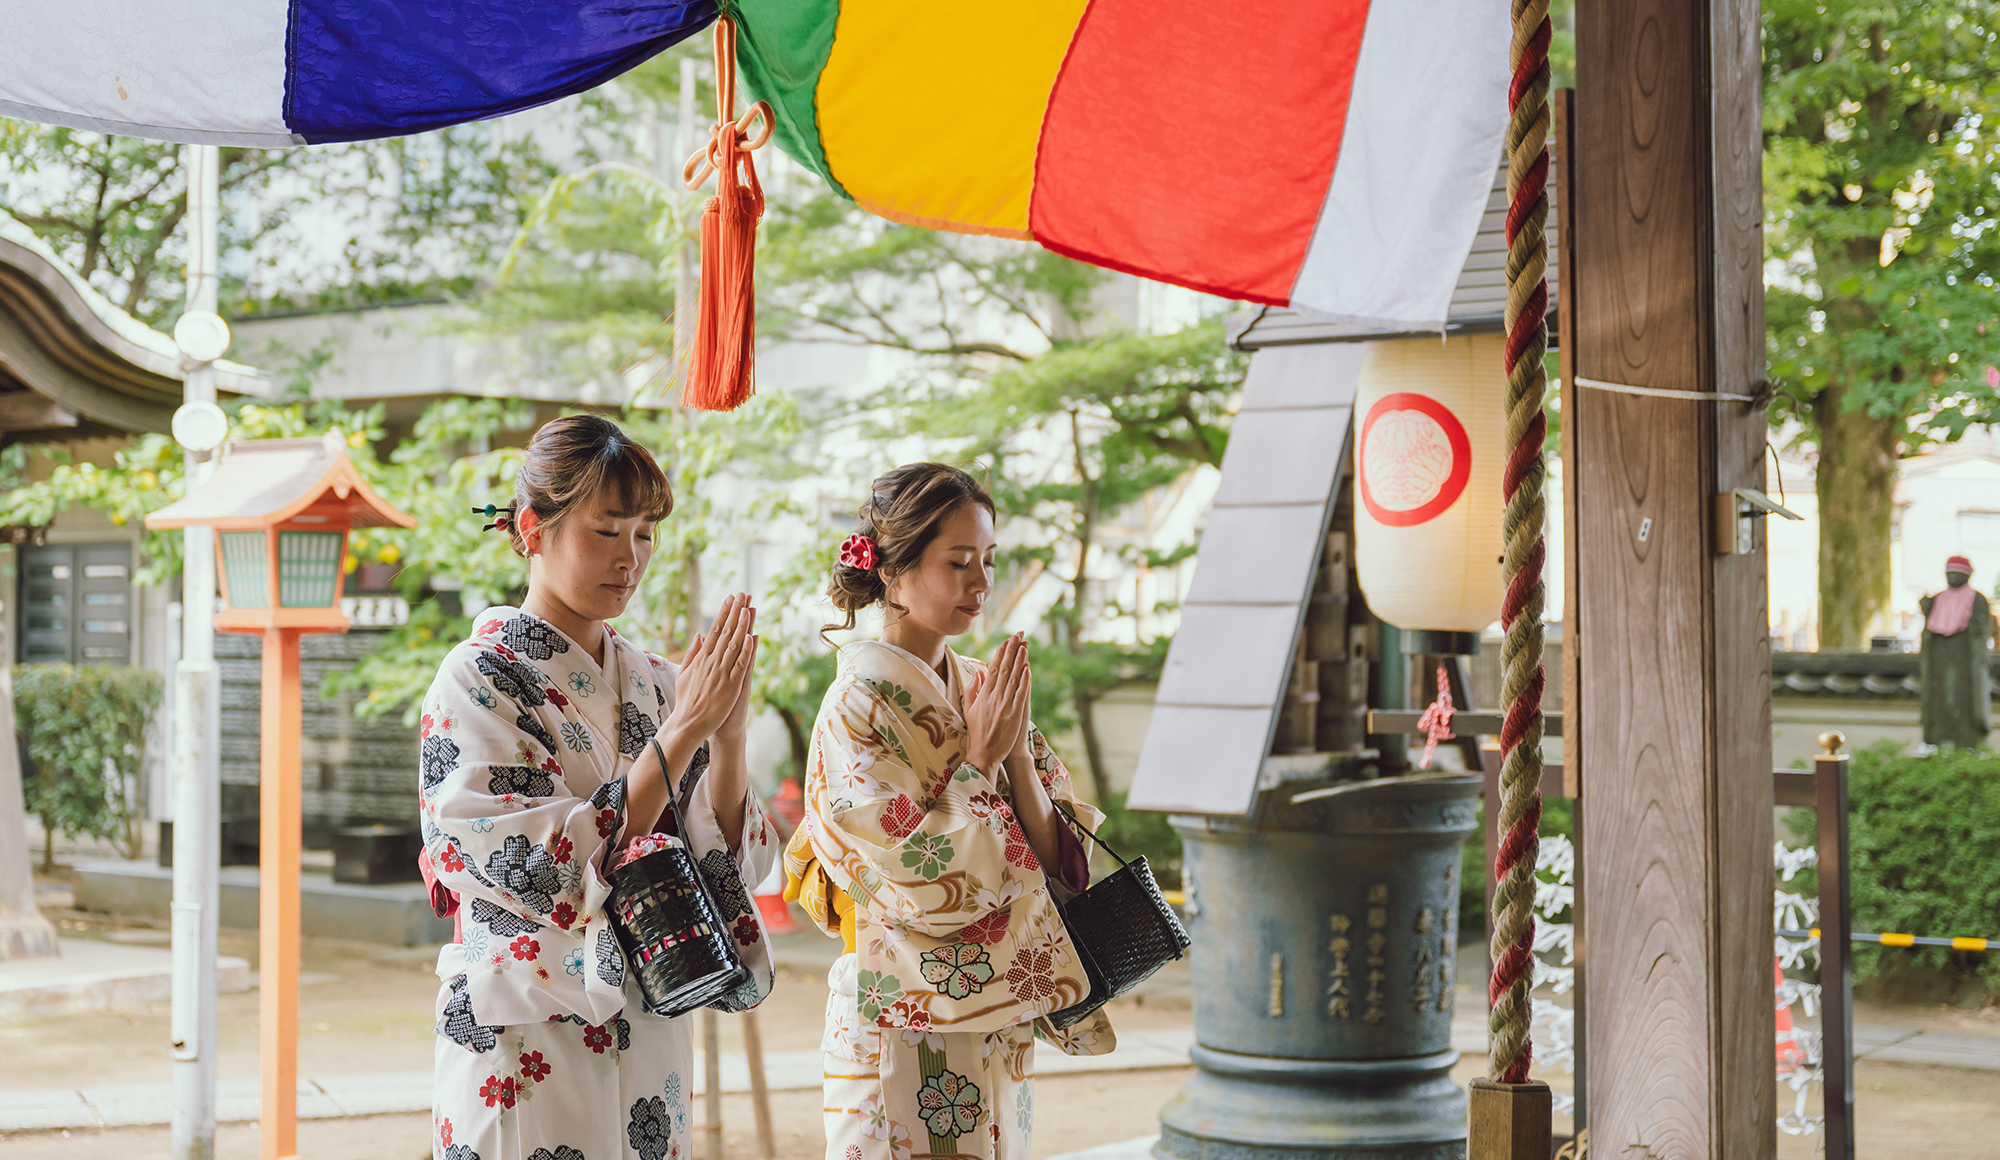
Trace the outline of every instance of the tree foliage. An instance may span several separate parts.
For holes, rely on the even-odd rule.
[[[521,191],[541,185],[553,171],[531,142],[496,143],[491,126],[481,124],[383,141],[277,150],[224,147],[219,152],[219,186],[223,203],[221,308],[238,318],[265,310],[341,306],[439,296],[471,289],[476,272],[490,268],[519,224]],[[32,228],[79,274],[129,313],[156,326],[169,325],[182,308],[188,182],[187,151],[183,146],[0,118],[0,207]],[[328,216],[351,237],[338,252],[321,252],[307,240],[329,230]],[[254,249],[262,261],[244,261]]]
[[[162,699],[162,679],[147,668],[118,666],[24,665],[11,670],[17,722],[34,775],[25,784],[26,808],[40,818],[46,837],[43,870],[52,870],[56,833],[116,839],[131,859],[141,855],[143,810],[141,780],[147,725]]]
[[[875,347],[908,353],[945,378],[983,375],[999,364],[1027,362],[1064,337],[1074,337],[1092,314],[1091,293],[1103,280],[1102,272],[1031,244],[941,232],[885,221],[816,184],[770,206],[758,253],[760,330],[770,336]]]
[[[1821,647],[1858,647],[1888,598],[1893,485],[1897,458],[2000,416],[1988,367],[2000,360],[2000,305],[1992,274],[2000,264],[2000,237],[1992,229],[2000,203],[2000,79],[1990,61],[2000,44],[2000,6],[1989,0],[1919,3],[1912,0],[1772,0],[1763,7],[1766,246],[1770,373],[1779,393],[1773,421],[1798,420],[1818,454]]]

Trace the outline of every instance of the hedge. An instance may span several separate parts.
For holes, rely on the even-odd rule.
[[[23,784],[26,809],[40,818],[47,838],[42,867],[52,870],[55,835],[59,832],[118,840],[129,858],[142,852],[143,803],[140,779],[148,721],[161,702],[162,682],[157,673],[137,667],[49,665],[17,665],[12,671],[17,724],[32,772]]]
[[[1854,930],[1864,932],[1896,932],[1927,936],[2000,937],[2000,755],[1989,749],[1939,751],[1927,756],[1908,756],[1899,742],[1888,740],[1854,753],[1849,764],[1849,868]],[[2000,990],[2000,952],[1955,951],[1942,947],[1892,948],[1855,944],[1855,979],[1936,971],[1961,984],[1975,980]],[[1798,835],[1814,834],[1814,811],[1800,809],[1787,815],[1787,825]],[[1817,890],[1816,876],[1809,870],[1788,887],[1809,896]]]

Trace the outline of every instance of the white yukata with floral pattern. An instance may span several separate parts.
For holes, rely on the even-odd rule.
[[[462,938],[440,952],[434,1083],[434,1155],[440,1160],[687,1160],[692,1038],[689,1020],[650,1016],[604,915],[615,852],[633,836],[625,815],[625,775],[673,707],[676,667],[607,630],[606,664],[539,618],[502,606],[477,618],[474,636],[448,654],[423,704],[421,767],[423,838],[438,880],[459,896]],[[748,896],[720,899],[754,982],[733,1000],[748,1008],[769,993],[773,977],[768,942]],[[733,857],[744,883],[762,882],[777,854],[774,834],[752,793]],[[687,811],[690,845],[703,863],[733,859],[709,795],[716,779],[703,778]]]

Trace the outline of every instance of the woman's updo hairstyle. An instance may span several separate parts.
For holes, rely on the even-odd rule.
[[[523,557],[530,555],[517,518],[524,511],[533,510],[548,534],[577,509],[602,493],[607,511],[659,521],[672,511],[673,497],[669,481],[648,450],[632,440],[613,422],[597,415],[575,415],[555,419],[538,428],[530,442],[516,476],[513,519],[506,524],[514,552]]]
[[[873,480],[870,499],[860,507],[855,533],[875,542],[877,561],[873,568],[863,569],[836,562],[826,592],[835,609],[846,614],[845,623],[824,625],[822,631],[853,629],[858,612],[879,602],[903,610],[887,601],[887,575],[915,567],[947,518],[966,503],[976,503],[993,514],[996,507],[986,490],[970,473],[950,465],[926,462],[900,466]]]

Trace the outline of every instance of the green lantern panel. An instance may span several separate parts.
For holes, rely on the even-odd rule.
[[[258,531],[220,533],[221,552],[225,571],[229,603],[234,608],[264,608],[269,606],[268,577],[268,564],[266,556],[266,533]]]
[[[312,532],[282,531],[278,534],[280,607],[327,607],[333,604],[341,562],[343,534],[339,532]]]

